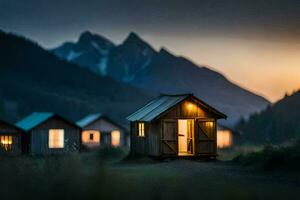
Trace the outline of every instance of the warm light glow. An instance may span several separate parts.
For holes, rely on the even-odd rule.
[[[193,153],[193,128],[194,130],[193,120],[178,120],[178,155],[187,155]]]
[[[194,109],[193,108],[193,104],[192,103],[188,103],[187,105],[187,109],[190,110]]]
[[[64,148],[64,130],[62,129],[50,129],[49,132],[49,148]]]
[[[140,137],[144,137],[145,135],[145,124],[141,122],[139,123],[138,124],[138,136]]]
[[[81,136],[82,140],[82,144],[88,145],[91,146],[99,146],[100,144],[100,132],[97,130],[86,130],[84,131],[83,131]]]
[[[1,144],[12,144],[12,136],[1,136]]]
[[[13,136],[2,136],[1,135],[0,140],[1,147],[7,151],[11,149],[12,147],[12,142],[13,144],[12,137]]]
[[[283,97],[286,92],[291,92],[300,88],[300,80],[299,76],[300,72],[300,49],[299,40],[295,40],[290,37],[287,42],[283,37],[281,41],[264,37],[255,39],[248,39],[244,37],[219,37],[203,35],[197,35],[183,39],[166,36],[157,38],[166,44],[170,49],[174,49],[178,54],[186,56],[200,65],[203,64],[207,65],[214,70],[222,72],[227,77],[240,85],[245,87],[250,90],[263,95],[273,102]],[[262,76],[267,73],[269,76]]]
[[[232,144],[232,132],[228,130],[218,130],[217,133],[217,147],[220,148],[227,148],[231,146]]]
[[[120,135],[121,137],[120,131],[116,130],[114,131],[112,131],[111,134],[111,142],[112,146],[116,147],[120,146]]]
[[[207,127],[212,128],[213,128],[214,124],[214,122],[206,122]]]
[[[186,153],[187,151],[187,131],[188,127],[187,126],[187,120],[178,120],[178,152],[181,153]]]

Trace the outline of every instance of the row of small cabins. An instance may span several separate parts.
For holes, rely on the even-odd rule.
[[[0,150],[1,154],[17,155],[23,153],[27,153],[31,155],[49,155],[76,152],[84,148],[94,148],[102,146],[125,147],[130,145],[130,151],[132,155],[142,155],[160,157],[193,156],[206,156],[213,157],[217,156],[217,147],[223,148],[231,146],[232,142],[232,133],[226,129],[220,127],[217,132],[217,119],[227,118],[225,115],[191,94],[185,94],[181,95],[162,95],[145,105],[127,118],[130,122],[130,134],[122,127],[105,115],[99,114],[90,115],[75,123],[73,123],[58,115],[53,113],[34,113],[30,115],[13,125],[0,120]]]
[[[45,113],[37,112],[30,115],[13,125],[3,121],[0,121],[0,149],[2,154],[10,154],[17,155],[23,153],[27,153],[33,155],[47,155],[69,153],[78,151],[84,148],[95,148],[101,146],[112,146],[119,147],[126,146],[128,141],[126,131],[124,128],[113,121],[108,117],[102,114],[93,114],[86,117],[76,123],[72,123],[59,115],[52,113]]]

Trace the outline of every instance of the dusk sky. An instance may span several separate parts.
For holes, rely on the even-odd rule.
[[[238,1],[230,0],[224,1],[211,0],[207,1],[195,0],[165,0],[161,1],[157,0],[84,0],[48,0],[0,0],[0,29],[26,36],[36,41],[45,48],[52,48],[68,40],[76,40],[81,32],[88,30],[107,37],[117,44],[123,41],[130,31],[134,31],[151,44],[157,49],[163,46],[178,55],[184,56],[199,64],[208,66],[222,73],[232,81],[273,101],[277,100],[283,96],[285,92],[291,92],[300,88],[300,0],[252,0]]]

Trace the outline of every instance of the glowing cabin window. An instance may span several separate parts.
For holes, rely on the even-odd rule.
[[[112,131],[111,134],[111,142],[112,146],[116,147],[120,146],[120,131],[116,130],[114,131]]]
[[[144,137],[145,135],[145,124],[143,123],[138,123],[138,136],[140,137]]]
[[[214,138],[215,136],[215,122],[211,121],[207,121],[209,122],[203,122],[202,128],[205,134],[201,134],[201,138],[202,137]]]
[[[0,139],[0,145],[1,149],[5,150],[6,151],[10,151],[12,150],[12,146],[13,142],[12,136],[7,136],[7,135],[5,136],[1,136]]]
[[[62,129],[50,129],[49,132],[49,148],[64,148],[64,130]]]
[[[81,139],[82,137],[82,143],[85,144],[100,144],[100,132],[97,130],[85,130],[87,131],[83,131],[82,134]]]
[[[217,133],[217,147],[221,149],[223,148],[227,148],[231,147],[232,143],[232,135],[231,131],[227,130],[218,130]]]

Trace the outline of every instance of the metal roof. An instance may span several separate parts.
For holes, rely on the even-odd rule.
[[[92,114],[87,116],[80,120],[75,123],[82,128],[83,128],[88,125],[95,121],[96,120],[103,116],[103,114],[99,113],[95,113],[97,114]]]
[[[126,118],[127,120],[132,121],[144,121],[148,122],[153,120],[166,111],[177,104],[189,97],[193,97],[196,100],[202,105],[217,115],[221,118],[226,118],[227,116],[214,108],[210,106],[201,100],[197,98],[191,94],[185,94],[179,95],[181,94],[177,95],[161,95],[157,98],[153,100],[149,103],[137,111]]]
[[[76,122],[76,125],[84,129],[86,127],[97,120],[102,119],[104,119],[108,122],[114,125],[115,126],[119,127],[120,129],[126,132],[127,131],[126,128],[125,128],[121,125],[115,121],[105,114],[101,113],[94,113],[96,114],[91,114]]]
[[[0,119],[0,124],[2,124],[9,127],[13,129],[15,129],[22,132],[24,131],[18,127],[14,124],[8,122]],[[1,129],[0,131],[1,133]]]
[[[183,95],[162,95],[157,98],[153,100],[143,107],[134,113],[127,117],[127,120],[132,121],[151,121],[161,114],[166,111],[170,108],[182,101],[188,97],[189,97],[189,94],[185,94]]]
[[[48,119],[54,116],[56,114],[52,113],[40,112],[35,112],[16,123],[16,126],[26,131],[28,131],[39,125]]]

